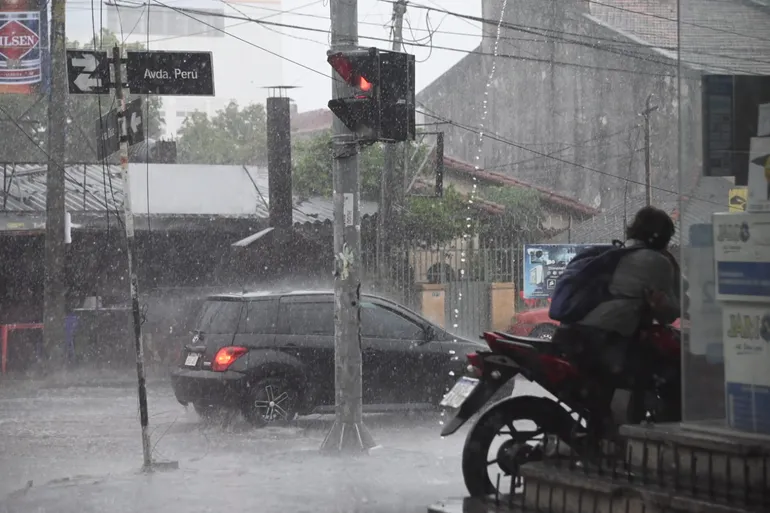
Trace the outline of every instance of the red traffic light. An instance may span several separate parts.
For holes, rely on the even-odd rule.
[[[359,76],[357,81],[358,81],[357,87],[363,91],[367,92],[371,90],[372,88],[372,84],[362,76]]]
[[[364,92],[368,92],[372,90],[373,84],[358,71],[354,69],[354,64],[348,56],[340,52],[329,56],[327,60],[332,67],[346,83],[359,89]]]

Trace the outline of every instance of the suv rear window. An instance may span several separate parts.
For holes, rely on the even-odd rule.
[[[235,333],[241,314],[243,304],[239,301],[207,300],[204,304],[202,313],[197,324],[197,329],[205,333],[212,334],[224,334]]]

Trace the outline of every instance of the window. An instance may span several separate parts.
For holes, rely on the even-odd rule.
[[[291,302],[283,303],[281,316],[283,325],[287,327],[287,333],[294,335],[334,335],[334,307],[332,302],[328,301],[324,302],[317,301],[315,302]]]
[[[422,340],[424,336],[424,332],[421,326],[401,315],[384,307],[370,303],[361,302],[361,311],[362,336],[369,338],[411,340]]]
[[[257,301],[251,301],[244,304],[243,314],[241,317],[238,329],[238,333],[259,334],[268,334],[275,333],[275,327],[277,315],[277,302],[272,300],[261,300]]]
[[[210,300],[205,303],[203,311],[199,320],[197,328],[205,333],[214,334],[225,334],[234,333],[239,321],[242,306],[242,302],[236,301]]]

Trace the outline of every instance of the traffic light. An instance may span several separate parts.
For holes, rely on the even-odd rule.
[[[354,89],[352,96],[330,100],[328,107],[349,129],[357,134],[360,140],[369,142],[380,141],[398,141],[413,140],[415,136],[414,97],[414,56],[407,54],[370,48],[365,50],[359,49],[329,54],[327,60],[342,80]]]

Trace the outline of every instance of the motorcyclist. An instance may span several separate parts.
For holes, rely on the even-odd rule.
[[[648,205],[640,210],[626,230],[626,247],[642,246],[622,256],[611,278],[609,289],[612,299],[599,304],[580,321],[571,325],[562,325],[555,332],[553,340],[580,369],[583,374],[594,379],[595,389],[591,394],[596,402],[591,409],[596,412],[602,412],[605,419],[611,419],[610,409],[615,389],[629,376],[637,375],[645,364],[636,348],[640,333],[656,321],[661,324],[670,324],[680,317],[680,271],[675,259],[667,250],[675,231],[674,222],[666,212]],[[596,426],[601,430],[609,426]]]

